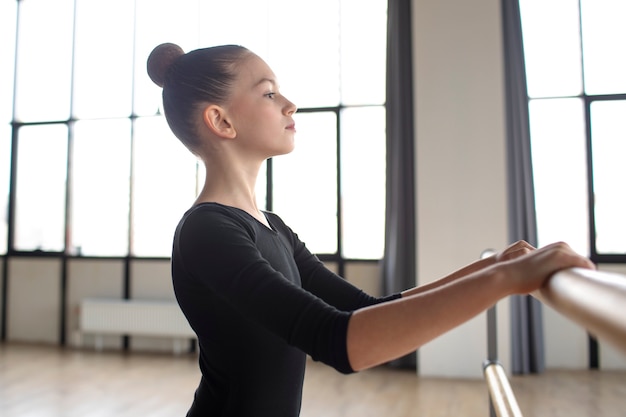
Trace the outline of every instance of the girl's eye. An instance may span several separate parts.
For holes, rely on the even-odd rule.
[[[271,93],[266,93],[265,96],[271,99],[273,99],[275,97],[276,93],[274,92],[269,92]]]

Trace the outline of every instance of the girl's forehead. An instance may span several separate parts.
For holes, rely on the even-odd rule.
[[[254,85],[264,81],[271,81],[276,83],[276,77],[274,73],[267,63],[261,58],[254,54],[252,54],[244,59],[239,68],[239,74],[241,82],[250,83]]]

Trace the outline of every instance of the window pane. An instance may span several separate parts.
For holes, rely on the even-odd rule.
[[[91,256],[125,256],[128,252],[128,244],[130,165],[130,119],[125,119],[112,120],[86,121],[77,122],[74,129],[72,180],[71,240],[70,253]]]
[[[336,117],[335,113],[324,113],[306,113],[296,114],[295,119],[298,132],[296,136],[296,149],[290,154],[273,158],[273,171],[274,211],[293,229],[313,253],[337,253],[337,178]]]
[[[613,102],[594,102],[591,106],[592,147],[593,165],[594,208],[596,248],[598,253],[626,254],[626,249],[626,194],[625,190],[626,178],[626,166],[624,162],[626,155],[626,101],[615,101]]]
[[[19,2],[18,43],[16,101],[16,119],[23,121],[38,121],[65,120],[69,119],[70,103],[73,14],[73,0],[29,0]]]
[[[341,152],[342,180],[341,184],[343,240],[343,256],[348,258],[379,259],[383,257],[384,241],[386,157],[385,112],[384,107],[367,107],[363,108],[346,109],[342,113]]]
[[[153,48],[162,43],[169,42],[177,44],[187,51],[198,48],[198,36],[199,24],[202,20],[198,16],[199,0],[181,0],[177,1],[165,0],[136,0],[135,49],[134,112],[138,115],[154,115],[162,105],[161,98],[161,90],[150,79],[147,74],[146,67],[147,59]],[[213,27],[215,19],[210,19],[205,26]]]
[[[106,2],[95,2],[91,0],[76,0],[76,29],[74,59],[74,93],[73,114],[79,118],[101,118],[127,116],[131,114],[133,62],[133,39],[133,2],[126,0],[110,0]]]
[[[589,255],[588,232],[588,213],[586,159],[586,149],[584,131],[583,102],[579,99],[555,99],[551,100],[532,100],[529,104],[532,153],[539,245],[545,245],[557,241],[565,241],[581,254]]]
[[[340,59],[339,26],[339,0],[322,0],[306,2],[295,2],[291,0],[275,0],[270,3],[268,18],[281,24],[269,25],[268,41],[269,49],[268,62],[278,77],[282,92],[300,108],[331,106],[336,106],[339,102]]]
[[[626,16],[626,2],[622,0],[581,0],[581,7],[584,60],[585,89],[588,94],[605,94],[626,93],[626,55],[623,48],[626,43],[626,27],[624,23]]]
[[[582,92],[582,80],[578,0],[520,0],[528,90],[529,97],[545,97],[576,96]]]
[[[0,56],[4,57],[0,61],[0,91],[4,92],[0,96],[0,124],[7,123],[11,120],[12,116],[14,71],[15,61],[15,40],[16,18],[16,1],[2,1],[0,4]]]
[[[19,129],[16,186],[15,249],[22,250],[63,251],[64,245],[67,156],[67,126],[62,124],[48,125],[26,126]]]
[[[137,119],[134,131],[133,182],[132,249],[132,254],[138,256],[170,256],[173,234],[176,226],[183,214],[194,202],[196,195],[196,158],[172,135],[164,117],[147,117]]]
[[[17,1],[2,1],[0,5],[0,56],[4,57],[0,62],[0,91],[6,92],[0,95],[0,254],[5,254],[7,250],[8,228],[8,200],[11,159],[11,127],[9,123],[12,117],[14,66],[15,38]]]
[[[371,0],[366,3],[361,0],[341,0],[341,99],[343,104],[353,105],[364,104],[381,104],[385,103],[386,45],[387,0]]]
[[[9,124],[0,124],[0,254],[4,254],[7,252],[8,226],[8,201],[9,191],[10,169],[11,165],[10,161],[11,151],[11,129]]]
[[[268,50],[268,27],[280,21],[278,17],[271,14],[268,8],[274,0],[231,0],[220,2],[200,1],[200,21],[211,21],[211,25],[202,25],[200,31],[200,46],[211,46],[225,44],[239,44],[248,48],[261,56],[265,56]],[[219,15],[221,19],[214,19]],[[285,22],[281,22],[280,27]]]

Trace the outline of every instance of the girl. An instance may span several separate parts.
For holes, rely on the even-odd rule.
[[[277,214],[258,210],[254,191],[258,172],[265,159],[293,151],[296,128],[292,117],[298,108],[281,93],[274,73],[261,58],[241,46],[227,45],[186,52],[174,44],[157,45],[147,61],[150,78],[163,89],[163,110],[171,130],[191,152],[198,156],[206,166],[206,182],[195,203],[183,216],[175,232],[172,257],[173,284],[178,303],[198,337],[200,353],[199,361],[202,377],[187,416],[299,416],[306,354],[346,374],[379,365],[404,355],[484,311],[505,296],[534,292],[555,271],[571,267],[593,268],[593,263],[573,252],[565,243],[558,243],[536,250],[523,240],[489,258],[479,260],[435,282],[383,298],[370,297],[324,267]]]

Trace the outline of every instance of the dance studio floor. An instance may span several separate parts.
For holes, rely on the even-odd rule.
[[[179,355],[106,352],[12,343],[0,343],[0,417],[181,417],[185,415],[199,377],[196,354]],[[310,361],[307,371],[301,417],[489,417],[486,385],[483,380],[418,378],[414,372],[381,367],[345,377],[324,365]],[[524,417],[626,417],[626,372],[568,371],[551,371],[539,375],[511,377],[511,383]]]

